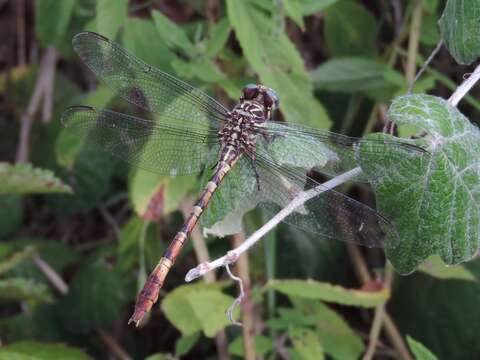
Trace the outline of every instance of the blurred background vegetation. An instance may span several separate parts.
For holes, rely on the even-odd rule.
[[[280,226],[235,267],[248,289],[240,319],[245,327],[231,326],[224,314],[239,292],[224,272],[185,286],[184,274],[203,260],[220,256],[241,242],[244,235],[223,238],[205,237],[198,230],[174,267],[149,318],[137,329],[127,325],[138,290],[177,230],[200,188],[196,177],[174,179],[146,173],[113,160],[105,154],[77,148],[59,124],[60,115],[69,105],[91,105],[134,114],[137,110],[116,97],[95,79],[72,51],[71,36],[83,30],[96,31],[116,41],[143,60],[208,92],[228,107],[234,105],[246,83],[260,82],[277,90],[281,100],[281,117],[285,120],[359,137],[385,127],[387,105],[394,96],[405,93],[410,80],[440,39],[437,24],[446,2],[438,0],[409,1],[297,0],[31,0],[0,0],[0,342],[0,359],[225,359],[246,358],[317,359],[398,358],[433,358],[426,348],[441,359],[476,359],[480,356],[479,263],[475,260],[462,267],[446,268],[433,257],[416,273],[407,277],[395,277],[387,271],[387,283],[382,280],[385,260],[382,252],[325,241],[285,226]],[[471,68],[457,65],[446,50],[442,50],[413,89],[446,98]],[[473,120],[478,119],[479,104],[472,92],[460,109]],[[258,211],[245,218],[245,233],[250,233],[267,220]],[[351,187],[348,194],[373,205],[373,194],[364,186]],[[399,135],[410,136],[413,130],[402,126]],[[156,207],[152,217],[150,206],[153,198]]]

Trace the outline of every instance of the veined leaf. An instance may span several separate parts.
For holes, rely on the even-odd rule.
[[[315,299],[345,305],[356,306],[370,308],[374,307],[387,301],[390,296],[390,291],[387,287],[375,292],[355,289],[355,290],[343,288],[343,287],[322,282],[318,282],[313,280],[274,280],[267,283],[266,287],[271,288],[284,294],[290,297],[295,297],[309,299]]]
[[[127,16],[128,4],[128,0],[99,0],[96,5],[96,31],[106,37],[113,39],[115,38],[120,28],[124,23]]]
[[[305,70],[303,60],[293,44],[285,33],[277,31],[273,20],[257,7],[249,2],[245,1],[227,0],[227,13],[244,53],[250,64],[265,85],[275,89],[280,98],[282,111],[289,121],[328,128],[330,124],[328,115],[323,107],[313,96],[312,92],[313,88],[310,78]]]
[[[428,256],[438,253],[446,264],[453,265],[471,259],[478,251],[480,240],[479,226],[480,216],[479,206],[480,194],[480,167],[478,159],[480,154],[480,130],[470,123],[467,118],[443,99],[427,95],[407,95],[395,99],[389,110],[390,118],[399,125],[406,124],[415,126],[427,134],[417,142],[427,143],[429,153],[399,164],[386,153],[380,158],[367,157],[360,150],[360,164],[366,176],[375,175],[371,182],[376,193],[379,211],[393,222],[401,238],[399,246],[387,250],[388,258],[400,273],[410,273]],[[389,138],[385,135],[381,138]]]
[[[415,356],[416,360],[436,360],[437,358],[431,351],[422,344],[411,337],[407,335],[407,341],[409,346],[411,350]]]
[[[457,62],[461,64],[469,64],[476,60],[480,55],[480,43],[478,40],[480,37],[480,26],[478,26],[478,22],[480,10],[480,3],[476,0],[448,0],[441,18],[439,22],[442,38],[450,52]]]
[[[440,257],[436,255],[432,255],[420,266],[419,270],[432,276],[439,279],[454,279],[472,281],[476,281],[475,277],[468,269],[461,265],[451,266],[446,266],[442,261]]]
[[[67,185],[63,183],[60,179],[56,178],[50,170],[35,168],[28,164],[18,164],[14,165],[0,162],[0,182],[2,185],[0,188],[0,194],[43,193],[71,193],[72,189]]]
[[[53,359],[72,360],[91,360],[92,358],[80,350],[63,344],[57,344],[28,341],[23,341],[0,347],[0,360],[49,360]]]

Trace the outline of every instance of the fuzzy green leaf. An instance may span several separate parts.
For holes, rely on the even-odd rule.
[[[59,179],[55,177],[52,171],[44,169],[34,168],[28,164],[18,164],[14,165],[7,163],[0,162],[0,182],[2,185],[0,189],[0,194],[4,194],[13,193],[17,194],[24,193],[69,193],[73,191],[69,186],[65,184]]]
[[[480,36],[479,16],[480,12],[480,4],[478,0],[448,0],[441,18],[439,22],[442,38],[449,51],[458,63],[463,64],[470,64],[476,60],[480,54],[480,43],[478,40]]]
[[[313,280],[274,280],[267,283],[266,287],[280,292],[288,296],[309,299],[315,299],[344,305],[355,306],[370,308],[374,307],[387,301],[390,296],[390,291],[386,288],[374,292],[370,291],[343,288],[343,287],[322,282],[318,282]]]
[[[372,175],[371,182],[376,194],[379,211],[395,224],[401,239],[398,247],[387,249],[388,258],[400,273],[411,273],[425,258],[437,253],[447,265],[453,265],[471,259],[478,252],[480,237],[479,229],[480,213],[479,208],[480,192],[480,167],[478,161],[480,154],[480,131],[473,125],[455,108],[442,99],[427,95],[407,95],[395,99],[390,108],[389,113],[390,118],[399,125],[405,124],[415,126],[427,134],[420,140],[428,149],[429,153],[400,163],[387,152],[380,157],[366,155],[361,152],[360,164],[366,176]],[[394,153],[399,149],[391,149]]]
[[[293,44],[285,33],[276,28],[275,22],[262,11],[252,3],[245,1],[227,0],[227,7],[228,18],[235,31],[245,56],[254,70],[259,76],[262,83],[276,90],[280,98],[282,111],[289,121],[328,128],[330,124],[328,115],[323,107],[314,97],[312,93],[313,87],[309,76],[305,69],[303,60]]]

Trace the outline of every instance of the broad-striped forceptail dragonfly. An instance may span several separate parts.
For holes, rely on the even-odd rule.
[[[279,104],[279,99],[273,90],[263,85],[246,85],[238,102],[231,111],[202,91],[145,63],[105,37],[95,33],[83,32],[73,37],[73,47],[81,59],[98,78],[126,100],[153,115],[153,121],[108,110],[84,106],[78,106],[67,109],[62,117],[63,124],[90,144],[138,167],[169,176],[192,174],[213,169],[213,173],[187,219],[150,275],[138,297],[134,312],[129,321],[137,325],[157,300],[166,276],[195,225],[220,184],[228,190],[237,167],[245,185],[237,206],[253,207],[260,206],[269,214],[275,214],[298,194],[307,189],[319,189],[319,196],[311,198],[285,219],[287,223],[324,237],[352,242],[369,247],[384,247],[386,238],[392,244],[399,239],[394,227],[388,220],[371,208],[334,190],[326,190],[313,178],[319,174],[311,172],[312,168],[331,177],[358,166],[358,153],[361,146],[364,153],[383,153],[395,146],[399,164],[407,158],[421,155],[425,152],[416,146],[400,141],[358,139],[303,126],[272,120],[272,115]],[[305,166],[305,159],[313,159],[311,165]]]

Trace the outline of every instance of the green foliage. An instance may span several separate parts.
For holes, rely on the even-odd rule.
[[[128,0],[99,0],[96,5],[96,30],[101,34],[109,38],[114,39],[119,30],[123,26],[127,16]]]
[[[37,301],[46,302],[52,302],[52,297],[47,288],[44,284],[36,283],[30,279],[20,278],[8,278],[10,279],[0,280],[0,299],[7,300]]]
[[[245,55],[253,69],[257,72],[262,83],[274,89],[278,94],[282,102],[282,110],[288,120],[305,124],[328,127],[330,121],[324,108],[312,95],[311,79],[305,71],[302,59],[286,34],[275,28],[275,24],[272,19],[249,2],[243,2],[232,0],[227,0],[227,11],[229,20],[233,27]]]
[[[294,327],[289,330],[289,336],[293,344],[293,347],[297,353],[301,356],[302,359],[309,360],[324,360],[324,353],[322,345],[319,337],[317,333],[309,329],[303,328],[296,328]]]
[[[478,14],[480,11],[480,5],[478,1],[474,0],[448,0],[441,18],[439,22],[442,38],[451,54],[459,64],[469,64],[476,60],[480,55],[480,46],[478,39],[480,36],[480,29],[478,26]]]
[[[10,235],[21,226],[24,218],[23,211],[23,205],[22,203],[23,197],[15,194],[16,195],[0,195],[0,240]]]
[[[274,344],[272,339],[266,336],[259,335],[254,337],[255,353],[259,356],[264,356],[268,353],[274,349]],[[229,352],[233,355],[241,357],[245,357],[245,350],[243,337],[239,336],[229,346]]]
[[[36,33],[44,46],[50,46],[48,45],[58,46],[63,39],[67,32],[67,28],[71,19],[75,4],[75,0],[66,0],[59,2],[56,0],[40,0],[36,2]]]

